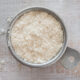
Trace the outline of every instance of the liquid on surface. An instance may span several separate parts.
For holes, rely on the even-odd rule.
[[[61,48],[63,43],[63,31],[61,27],[61,25],[54,17],[49,14],[45,12],[39,11],[33,11],[26,13],[19,18],[15,23],[13,26],[12,30],[11,31],[11,39],[12,45],[17,55],[19,56],[26,61],[32,63],[42,63],[46,62],[57,55],[57,54]]]

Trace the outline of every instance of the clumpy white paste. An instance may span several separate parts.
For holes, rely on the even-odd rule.
[[[52,16],[46,12],[40,11],[33,11],[26,13],[19,18],[15,23],[13,26],[12,30],[11,31],[11,39],[12,45],[17,55],[19,56],[26,61],[32,63],[38,63],[38,64],[46,62],[57,55],[57,54],[61,48],[63,43],[63,32],[60,22],[58,21]]]

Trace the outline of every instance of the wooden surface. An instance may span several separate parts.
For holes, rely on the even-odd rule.
[[[7,21],[8,16],[9,17],[13,17],[18,13],[23,10],[30,7],[38,7],[36,6],[40,7],[44,7],[50,9],[59,15],[62,19],[65,24],[66,27],[68,32],[68,46],[69,46],[79,51],[80,53],[80,0],[0,0],[0,29],[4,28],[6,31],[9,25]],[[44,68],[37,68],[39,69],[34,68],[30,68],[25,66],[21,64],[13,58],[13,56],[11,55],[9,50],[8,49],[6,41],[6,35],[2,36],[0,36],[0,80],[80,80],[80,63],[75,69],[69,70],[64,69],[62,65],[61,65],[58,60],[58,62],[48,67]]]

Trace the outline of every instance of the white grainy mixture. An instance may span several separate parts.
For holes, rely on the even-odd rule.
[[[28,13],[26,13],[19,18],[15,23],[12,29],[11,34],[11,39],[12,45],[17,55],[18,55],[23,59],[28,62],[33,63],[43,63],[47,61],[56,56],[62,46],[63,42],[63,31],[59,22],[53,17],[49,14],[45,12],[37,11],[32,11]]]

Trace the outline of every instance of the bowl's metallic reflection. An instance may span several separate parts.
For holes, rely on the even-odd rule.
[[[20,62],[23,64],[24,64],[31,67],[44,67],[54,63],[60,59],[64,53],[66,49],[67,45],[67,33],[64,25],[61,19],[53,12],[47,9],[39,7],[34,7],[32,8],[31,8],[24,10],[21,12],[13,19],[7,32],[7,40],[8,46],[10,50],[11,51],[13,56]],[[20,58],[15,52],[13,48],[11,42],[11,38],[10,40],[11,36],[11,30],[13,26],[17,19],[19,19],[19,17],[23,15],[25,13],[29,12],[30,11],[34,11],[35,10],[44,11],[50,14],[54,17],[61,23],[64,33],[64,41],[63,46],[59,52],[55,57],[44,63],[40,64],[36,64],[27,62]]]

